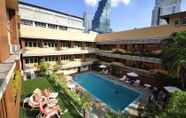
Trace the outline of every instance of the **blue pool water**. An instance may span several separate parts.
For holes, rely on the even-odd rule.
[[[98,74],[91,72],[86,72],[88,73],[84,73],[78,74],[74,76],[74,80],[84,88],[95,97],[103,102],[116,111],[122,111],[130,104],[136,99],[140,96],[140,93],[123,86],[122,86],[104,78],[104,77]]]

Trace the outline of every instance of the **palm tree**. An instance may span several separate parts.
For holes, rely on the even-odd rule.
[[[90,112],[90,110],[92,106],[92,102],[90,94],[89,94],[85,92],[84,95],[83,93],[81,100],[82,98],[82,104],[83,102],[82,106],[83,110],[83,118],[87,118],[88,116],[87,117],[89,110]]]
[[[184,78],[186,77],[186,45],[186,31],[180,31],[182,32],[178,32],[173,35],[168,39],[165,40],[166,44],[162,51],[162,60],[163,66],[164,66],[167,71],[168,69],[168,71],[170,75],[175,77],[178,78],[179,81],[178,81],[183,89],[186,87],[185,85],[186,81]]]

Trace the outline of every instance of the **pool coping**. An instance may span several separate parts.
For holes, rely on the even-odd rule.
[[[95,74],[103,79],[110,81],[114,84],[116,84],[120,86],[124,87],[128,89],[137,92],[135,93],[139,93],[139,96],[134,99],[133,102],[132,102],[126,107],[122,109],[124,110],[118,111],[114,110],[111,106],[105,103],[104,101],[93,95],[91,94],[93,93],[91,93],[80,84],[73,79],[73,83],[74,82],[82,88],[82,89],[90,94],[94,100],[102,102],[100,103],[102,104],[112,111],[116,113],[124,113],[128,112],[130,106],[131,107],[135,107],[136,105],[136,104],[143,95],[144,94],[140,91],[133,88],[127,87],[129,86],[123,85],[123,84],[119,82],[114,80],[110,80],[109,77],[108,77],[105,75],[92,71],[87,71],[89,72],[85,72],[74,74],[73,77],[74,79],[75,75],[78,75],[84,73],[90,73]]]

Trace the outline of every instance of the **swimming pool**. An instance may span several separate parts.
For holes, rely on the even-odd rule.
[[[118,111],[122,111],[130,104],[136,100],[136,99],[142,94],[138,92],[134,90],[133,90],[121,85],[117,84],[112,81],[107,79],[103,76],[99,74],[91,72],[87,72],[85,73],[77,74],[74,76],[74,80],[95,97],[103,102],[113,109],[113,110]]]

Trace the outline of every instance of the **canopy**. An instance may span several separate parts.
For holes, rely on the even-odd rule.
[[[137,75],[135,72],[134,72],[127,73],[127,76],[134,77],[138,77],[138,73]]]
[[[172,93],[178,91],[182,91],[178,88],[173,86],[165,86],[164,88],[167,92]]]
[[[105,65],[101,65],[98,67],[102,68],[106,68],[106,66]]]

